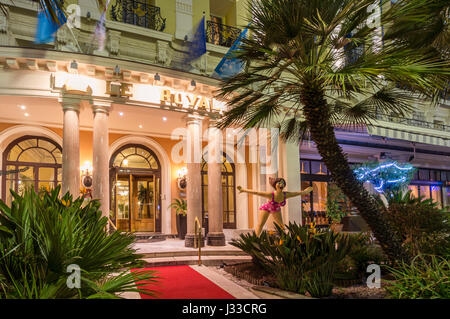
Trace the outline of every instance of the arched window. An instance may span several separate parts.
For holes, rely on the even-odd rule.
[[[10,144],[3,153],[2,178],[2,197],[9,204],[11,201],[11,195],[9,191],[11,189],[21,194],[27,187],[32,189],[37,192],[43,189],[48,189],[53,188],[62,181],[62,149],[57,143],[46,137],[23,136]]]
[[[161,200],[160,196],[161,182],[161,167],[157,156],[148,148],[142,145],[136,144],[129,144],[122,147],[113,154],[110,161],[110,182],[112,219],[118,229],[123,231],[140,232],[161,232]]]
[[[229,160],[224,153],[222,156],[222,166],[221,170],[222,190],[223,214],[223,227],[227,229],[236,229],[236,218],[235,185],[235,166]],[[204,218],[208,211],[208,177],[207,173],[208,169],[208,164],[203,160],[201,173],[202,177],[202,217]]]
[[[141,146],[127,146],[127,147],[117,152],[113,158],[112,166],[124,169],[134,168],[135,169],[152,169],[156,170],[159,169],[158,161],[155,155],[150,151]]]

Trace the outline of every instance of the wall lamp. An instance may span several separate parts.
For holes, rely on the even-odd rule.
[[[184,192],[186,190],[187,180],[186,182],[187,169],[185,166],[177,171],[178,178],[177,179],[177,186],[179,190]]]
[[[192,80],[190,83],[189,87],[188,88],[189,91],[191,91],[195,90],[196,86],[196,84],[195,80]]]
[[[90,161],[85,161],[84,165],[81,168],[80,166],[81,174],[82,178],[81,179],[83,187],[87,188],[91,188],[93,183],[92,174],[93,169],[91,164]]]
[[[154,84],[157,85],[162,85],[161,77],[157,72],[154,76]]]
[[[78,71],[78,62],[77,64],[76,60],[74,60],[70,63],[69,68],[69,73],[77,73]]]

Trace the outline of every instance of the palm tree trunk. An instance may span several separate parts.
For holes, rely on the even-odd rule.
[[[388,222],[382,215],[375,200],[355,177],[352,170],[342,149],[339,145],[336,138],[333,127],[330,122],[330,116],[329,109],[320,85],[316,86],[312,85],[309,87],[304,87],[301,97],[302,103],[304,106],[304,114],[309,125],[312,140],[316,143],[318,151],[331,174],[332,178],[350,200],[354,206],[358,209],[359,213],[369,226],[385,252],[392,261],[397,261],[402,260],[407,261],[411,258],[402,245],[401,241],[398,237]]]

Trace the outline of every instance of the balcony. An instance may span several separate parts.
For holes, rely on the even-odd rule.
[[[149,4],[144,0],[143,1],[129,0],[117,0],[115,5],[112,5],[111,14],[111,19],[115,21],[121,22],[147,28],[158,31],[164,31],[166,24],[166,18],[162,18],[160,11],[160,8]]]
[[[206,42],[220,46],[231,47],[234,42],[242,31],[238,28],[226,25],[212,21],[207,21],[206,32]]]
[[[398,117],[400,116],[382,114],[377,112],[376,116],[377,120],[385,121],[389,122],[402,124],[417,127],[432,129],[441,131],[446,132],[450,132],[450,126],[444,124],[439,122],[429,122],[412,118]]]

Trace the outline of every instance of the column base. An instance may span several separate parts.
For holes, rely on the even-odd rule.
[[[195,240],[198,244],[198,237],[193,234],[186,234],[185,239],[185,247],[189,247],[194,248],[195,246]],[[201,247],[204,247],[205,245],[205,239],[202,235],[201,242]]]
[[[225,240],[225,236],[223,232],[217,232],[213,233],[209,232],[207,238],[207,244],[210,246],[224,246],[226,245]]]

